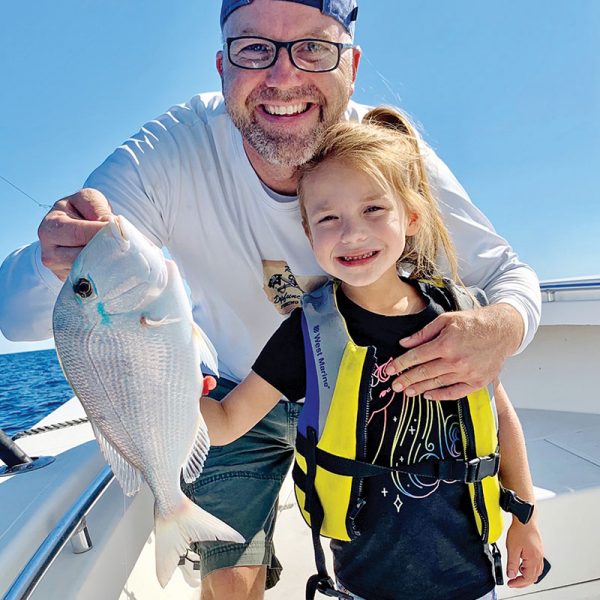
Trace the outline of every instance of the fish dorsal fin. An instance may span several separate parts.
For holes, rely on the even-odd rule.
[[[192,322],[192,330],[194,341],[199,353],[199,357],[202,363],[212,371],[218,377],[218,369],[217,352],[210,340],[199,326],[194,322]]]
[[[193,446],[183,466],[183,478],[186,483],[190,483],[196,480],[202,471],[206,457],[210,447],[210,442],[206,425],[203,418],[199,416],[199,425]]]
[[[99,445],[102,453],[105,459],[110,466],[123,491],[126,496],[133,496],[140,490],[142,481],[142,476],[139,470],[130,464],[121,454],[104,436],[97,426],[92,422],[92,428]]]

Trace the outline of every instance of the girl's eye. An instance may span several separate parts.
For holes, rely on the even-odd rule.
[[[318,223],[322,223],[335,220],[337,219],[337,217],[333,215],[328,215],[321,218],[316,222]]]
[[[365,212],[367,212],[371,213],[384,210],[385,209],[381,206],[368,206],[365,210]]]

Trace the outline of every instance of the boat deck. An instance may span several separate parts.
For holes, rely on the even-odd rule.
[[[596,509],[600,501],[600,414],[531,409],[518,409],[525,432],[547,556],[553,564],[552,572],[540,587],[526,589],[523,593],[548,591],[540,597],[551,599],[551,589],[588,581],[593,588],[588,598],[600,598],[599,564],[595,559],[596,535],[600,528],[600,512]],[[88,600],[114,598],[122,600],[190,600],[198,598],[198,592],[186,583],[196,575],[188,566],[185,578],[181,568],[164,591],[154,579],[154,555],[153,536],[148,537],[152,527],[152,497],[147,488],[133,500],[124,498],[114,482],[87,519],[94,549],[86,554],[75,555],[67,545],[32,597],[36,599],[54,599],[51,592],[67,572],[71,574],[73,586],[68,598]],[[70,429],[69,443],[76,447],[65,448],[64,430],[23,439],[22,447],[35,456],[43,446],[45,453],[57,453],[57,463],[34,474],[38,480],[35,496],[23,488],[24,479],[17,477],[0,479],[0,503],[3,509],[0,519],[0,540],[19,535],[28,536],[29,543],[23,546],[2,544],[0,590],[5,589],[32,548],[32,540],[42,541],[44,533],[68,506],[69,500],[97,474],[103,462],[93,441],[76,446],[92,436],[89,425],[81,425]],[[313,573],[314,566],[310,533],[296,508],[291,479],[287,478],[282,491],[275,540],[277,554],[284,567],[280,583],[266,594],[267,599],[302,600],[305,580]],[[77,401],[72,401],[53,418],[71,418],[82,411]],[[57,500],[45,504],[55,507],[49,512],[39,514],[40,498]],[[500,598],[511,598],[522,594],[504,587],[500,591]],[[107,583],[104,590],[93,589],[88,583],[99,578]],[[574,562],[573,556],[589,557]]]

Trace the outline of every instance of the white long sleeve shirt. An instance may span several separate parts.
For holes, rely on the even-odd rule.
[[[301,293],[315,286],[325,274],[317,264],[302,228],[297,199],[284,202],[266,189],[252,168],[243,148],[241,135],[231,122],[220,93],[196,95],[187,105],[178,105],[145,126],[115,151],[86,181],[84,186],[98,189],[106,195],[115,214],[122,214],[158,245],[166,247],[180,268],[190,289],[194,317],[218,350],[221,375],[239,382],[247,374],[257,355],[286,314],[296,305]],[[505,240],[498,235],[442,161],[430,148],[424,149],[431,184],[459,256],[459,273],[464,283],[484,288],[491,303],[507,302],[519,311],[526,326],[521,349],[532,339],[540,320],[540,287],[534,272],[521,262]],[[54,303],[62,284],[57,277],[41,263],[38,241],[11,254],[0,267],[0,330],[11,340],[37,340],[52,337],[51,316]],[[369,108],[350,102],[346,117],[358,121]]]

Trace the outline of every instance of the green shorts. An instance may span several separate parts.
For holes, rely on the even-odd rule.
[[[231,444],[211,447],[202,473],[198,479],[190,484],[182,484],[183,491],[197,504],[241,533],[247,539],[244,544],[225,542],[207,542],[192,544],[192,550],[199,555],[199,565],[202,578],[217,569],[238,566],[254,566],[267,565],[267,589],[274,586],[279,578],[281,566],[275,555],[273,543],[273,534],[277,511],[279,491],[292,462],[298,416],[302,408],[301,404],[281,400],[252,430]],[[220,378],[217,388],[209,396],[221,400],[236,384]]]

